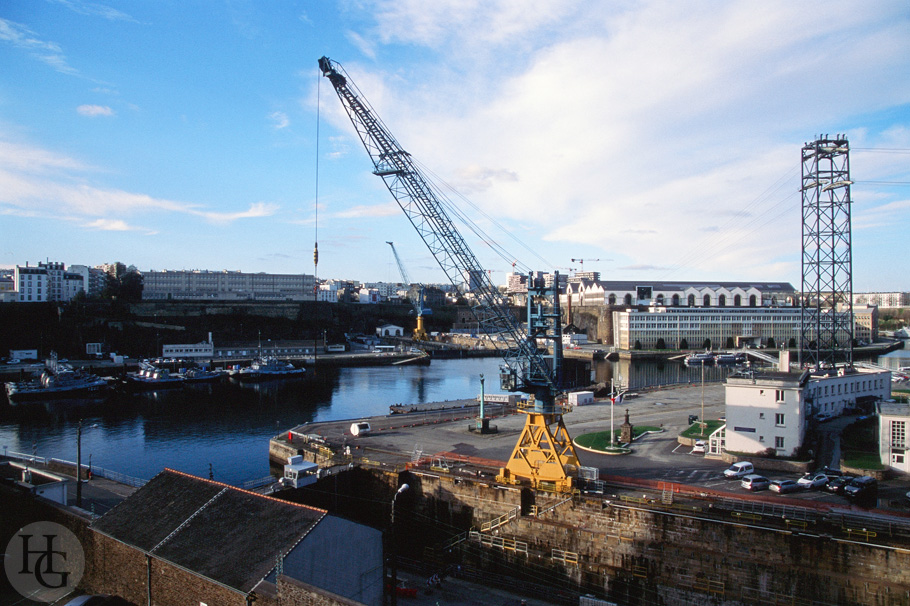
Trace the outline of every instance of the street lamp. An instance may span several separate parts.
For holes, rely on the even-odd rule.
[[[391,569],[391,602],[392,606],[397,606],[397,553],[395,527],[395,506],[398,496],[409,489],[409,485],[404,482],[399,488],[393,497],[391,504],[390,550],[391,549],[390,565]]]

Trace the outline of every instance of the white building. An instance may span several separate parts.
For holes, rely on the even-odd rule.
[[[338,283],[332,280],[329,280],[319,285],[316,295],[318,301],[322,302],[337,303],[339,298],[339,287]]]
[[[193,344],[166,344],[162,345],[162,357],[167,358],[173,358],[186,360],[193,359],[212,359],[214,356],[214,346],[211,340],[208,342],[204,342]]]
[[[44,302],[48,300],[49,286],[49,279],[46,269],[38,267],[31,267],[27,265],[23,267],[17,265],[14,277],[14,281],[17,286],[18,298],[18,302]]]
[[[897,308],[910,307],[910,292],[880,292],[876,293],[853,293],[853,305],[873,305],[882,308]]]
[[[908,450],[907,432],[910,421],[910,404],[889,402],[883,402],[878,405],[880,448],[880,456],[882,464],[896,471],[904,473],[910,473],[910,454]]]
[[[315,299],[315,277],[307,274],[288,274],[246,273],[237,271],[179,270],[153,271],[143,272],[143,300],[193,300],[204,299],[227,300],[288,301],[311,301]]]
[[[561,296],[561,305],[567,305],[570,300],[573,307],[581,305],[605,305],[727,308],[785,306],[793,305],[796,299],[795,289],[788,283],[763,282],[759,283],[737,282],[673,282],[577,280],[573,279],[568,286],[566,293]]]
[[[379,290],[367,288],[360,288],[358,291],[358,301],[362,304],[378,304],[380,301],[380,295]]]
[[[404,330],[402,327],[394,325],[389,324],[385,324],[376,328],[376,335],[382,337],[399,337],[403,336]]]
[[[808,372],[763,371],[729,376],[725,383],[726,411],[726,425],[722,435],[718,432],[718,438],[725,440],[726,451],[761,455],[770,449],[778,456],[794,456],[803,443],[806,430],[815,415],[823,411],[838,416],[848,407],[871,407],[872,403],[890,398],[890,371],[856,369],[850,370],[839,369],[835,375],[813,375]]]

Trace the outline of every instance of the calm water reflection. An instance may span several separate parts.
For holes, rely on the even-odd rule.
[[[83,418],[83,460],[137,477],[150,478],[166,466],[207,477],[210,467],[215,479],[233,483],[268,475],[268,439],[279,431],[303,422],[345,419],[384,414],[392,404],[442,401],[476,397],[480,390],[480,374],[485,374],[487,391],[498,392],[499,358],[435,361],[429,366],[415,366],[333,369],[305,379],[246,385],[227,383],[129,395],[119,394],[105,400],[34,403],[13,407],[0,403],[0,448],[75,461],[77,424]],[[688,368],[677,362],[639,363],[599,361],[593,365],[567,366],[567,376],[586,383],[589,379],[609,385],[611,378],[634,391],[651,385],[701,382],[701,368]],[[882,357],[878,362],[890,368],[910,365],[910,350],[904,349]],[[704,381],[720,381],[729,369],[705,367]]]

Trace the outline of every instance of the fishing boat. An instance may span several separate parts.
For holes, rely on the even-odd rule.
[[[109,386],[107,380],[90,373],[75,369],[68,363],[58,360],[56,353],[52,352],[50,356],[45,362],[45,368],[38,378],[25,381],[8,382],[5,386],[8,397],[11,403],[30,400],[61,399],[90,395],[100,394],[107,390]]]

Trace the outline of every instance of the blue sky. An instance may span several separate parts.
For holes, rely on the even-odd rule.
[[[394,240],[413,280],[441,282],[444,276],[378,177],[316,61],[324,54],[340,63],[405,149],[437,178],[468,199],[454,201],[509,253],[500,256],[463,230],[480,261],[500,283],[514,260],[531,269],[598,270],[604,279],[800,281],[800,147],[820,134],[846,133],[852,146],[854,290],[910,290],[910,5],[905,1],[840,2],[439,0],[258,2],[4,0],[0,5],[0,267],[50,260],[92,265],[117,260],[147,269],[221,269],[313,274],[312,245],[319,238],[319,277],[391,282],[400,279],[386,241]]]

